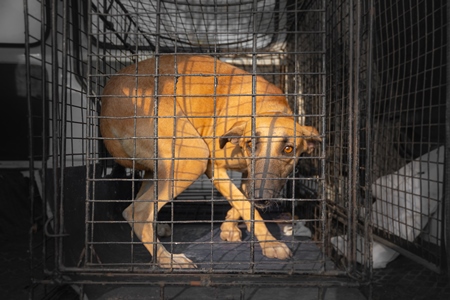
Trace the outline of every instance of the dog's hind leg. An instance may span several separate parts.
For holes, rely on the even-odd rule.
[[[195,264],[183,254],[172,254],[164,248],[154,234],[155,214],[167,203],[172,200],[194,182],[199,176],[205,172],[209,155],[209,149],[192,125],[187,119],[181,118],[176,121],[177,127],[176,136],[173,135],[173,126],[160,124],[158,143],[157,192],[157,197],[155,201],[155,185],[150,175],[146,175],[137,198],[130,206],[126,208],[123,214],[130,224],[137,235],[159,266],[163,268],[195,268]],[[139,165],[148,165],[150,170],[154,159],[141,159]],[[142,143],[140,146],[145,147]]]
[[[166,183],[159,183],[158,187],[158,200],[154,201],[155,186],[153,183],[152,176],[145,176],[137,199],[129,206],[124,210],[123,215],[132,227],[137,237],[138,237],[160,267],[165,268],[196,268],[195,264],[183,254],[172,254],[164,248],[154,234],[155,218],[155,211],[158,212],[165,204],[169,202],[165,196],[165,191],[171,188]],[[156,256],[154,254],[156,249]],[[159,191],[161,188],[163,191]]]

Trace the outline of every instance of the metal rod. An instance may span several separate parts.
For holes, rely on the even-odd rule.
[[[329,232],[326,230],[327,226],[326,221],[327,213],[326,199],[327,195],[326,192],[327,188],[326,173],[326,163],[325,159],[326,155],[326,147],[327,143],[326,139],[327,117],[327,97],[326,93],[327,89],[327,78],[326,74],[321,74],[322,82],[321,111],[322,116],[321,119],[321,132],[323,137],[320,149],[321,149],[320,158],[320,175],[321,183],[320,188],[321,202],[320,207],[321,205],[320,217],[321,221],[320,225],[322,234],[321,237],[321,241],[322,245],[325,245],[325,242],[328,241],[328,236]],[[323,33],[322,38],[322,53],[321,70],[325,71],[327,68],[326,45],[327,45],[327,35]],[[324,10],[322,14],[322,30],[326,31],[326,20],[327,22],[326,13],[326,0],[322,0],[321,5]],[[326,262],[326,251],[322,251],[322,260]],[[326,264],[324,264],[324,271],[328,270]]]
[[[355,97],[355,93],[356,89],[353,85],[357,84],[355,80],[355,56],[354,52],[355,42],[354,19],[354,4],[353,0],[349,0],[348,9],[349,38],[348,71],[349,82],[348,93],[349,104],[348,119],[349,134],[348,135],[348,161],[349,175],[347,189],[348,194],[347,198],[348,204],[348,212],[347,221],[349,225],[347,229],[347,236],[348,248],[349,250],[347,254],[348,264],[347,268],[350,273],[353,273],[356,262],[356,244],[352,241],[355,236],[353,225],[352,227],[354,218],[353,213],[355,201],[353,192],[356,188],[355,177],[355,168],[356,168],[354,159],[357,146],[354,124],[355,126],[355,107],[357,100]]]
[[[366,165],[365,180],[365,194],[364,205],[365,209],[364,222],[364,233],[365,239],[364,250],[364,270],[365,272],[368,265],[367,271],[368,281],[372,283],[373,266],[372,261],[373,259],[372,254],[373,250],[372,223],[372,208],[372,194],[371,188],[373,164],[372,163],[372,133],[373,127],[372,110],[373,96],[372,85],[374,73],[372,66],[376,63],[373,54],[373,49],[374,45],[373,41],[374,29],[374,18],[375,10],[373,0],[369,0],[368,6],[368,52],[366,56],[368,61],[367,70],[368,77],[366,96],[366,105],[367,115],[365,123],[366,129],[365,127],[366,148],[364,165]]]
[[[53,178],[53,194],[52,196],[53,200],[54,218],[53,220],[55,233],[61,233],[59,216],[58,212],[60,208],[59,205],[60,188],[59,183],[59,164],[58,157],[59,151],[58,142],[59,134],[58,130],[59,126],[58,121],[59,112],[58,108],[59,102],[59,94],[58,85],[59,77],[58,47],[58,31],[55,29],[58,28],[58,16],[57,5],[58,1],[52,0],[51,5],[51,19],[52,25],[51,37],[52,41],[51,48],[52,70],[52,89],[51,93],[52,105],[52,159],[53,167],[52,172]],[[61,246],[59,239],[56,237],[55,248],[55,254],[54,261],[56,266],[60,266]]]
[[[153,157],[155,160],[153,174],[154,179],[158,178],[159,162],[157,159],[159,155],[158,142],[159,106],[159,84],[160,46],[160,35],[158,34],[155,41],[155,66],[154,89],[154,109],[153,113],[154,117],[154,128],[153,132],[154,144],[154,150]],[[156,223],[158,219],[158,201],[160,200],[158,196],[159,187],[159,183],[155,180],[154,185],[154,201],[153,205],[154,207],[153,218],[154,222],[153,231],[154,242],[156,242],[157,232]],[[157,0],[156,28],[156,32],[160,34],[161,12],[161,0]],[[156,268],[158,259],[157,256],[157,243],[153,243],[153,261]]]
[[[356,31],[353,32],[355,39],[354,44],[350,47],[355,49],[354,54],[354,58],[355,62],[353,71],[354,73],[353,81],[354,92],[353,96],[354,102],[353,111],[354,115],[353,124],[353,158],[352,156],[353,164],[353,168],[351,169],[353,180],[353,187],[350,191],[352,205],[350,206],[351,210],[350,212],[352,220],[351,250],[353,253],[352,262],[353,264],[352,269],[354,272],[357,268],[357,259],[358,251],[357,244],[358,234],[357,230],[358,220],[358,211],[360,204],[360,167],[361,169],[360,152],[361,143],[360,122],[362,116],[360,106],[361,97],[360,92],[360,88],[361,48],[362,44],[361,37],[361,1],[356,1],[355,7],[356,11]],[[354,19],[350,19],[351,24]]]
[[[446,249],[447,272],[450,272],[450,20],[450,4],[447,2],[446,6],[447,10],[446,12],[447,16],[447,37],[446,51],[447,49],[446,58],[447,56],[446,65],[446,110],[446,119],[445,127],[446,133],[445,138],[446,136],[445,145],[446,143],[445,152],[445,172],[444,176],[445,180],[444,185],[444,197],[443,195],[444,202],[445,218],[443,224],[443,232],[445,232],[444,240],[440,243],[446,245],[445,249]]]
[[[93,226],[87,221],[93,221],[88,217],[94,214],[91,208],[94,204],[89,201],[85,201],[85,222],[84,248],[85,254],[80,261],[79,264],[86,265],[89,261],[91,251],[91,247],[88,246],[90,238],[93,236]],[[88,106],[87,119],[88,123],[86,127],[86,136],[89,137],[93,136],[93,132],[91,124],[96,119],[88,117],[96,110],[94,101],[88,101]],[[94,183],[89,180],[86,180],[85,191],[86,199],[90,200],[95,198],[95,190]],[[89,139],[85,144],[86,162],[91,161],[92,144],[96,142]],[[92,16],[91,9],[92,1],[87,1],[87,23],[92,24]],[[93,83],[90,77],[88,76],[85,81],[86,87],[86,92],[90,94],[92,93],[93,89],[92,87]],[[87,66],[87,70],[93,70],[92,60],[92,56],[88,55]],[[86,163],[86,178],[89,178],[91,163]],[[93,52],[92,43],[87,43],[87,51],[89,55]],[[97,65],[95,69],[98,70],[98,62]],[[76,1],[72,1],[74,6]],[[88,36],[91,32],[87,32]],[[92,155],[92,159],[96,158]],[[73,15],[74,19],[77,16]]]
[[[64,206],[65,178],[66,158],[67,124],[67,74],[68,52],[67,40],[69,16],[67,5],[67,1],[63,1],[62,6],[62,32],[61,39],[62,37],[61,50],[62,54],[61,61],[62,61],[61,68],[61,107],[60,111],[61,115],[60,117],[61,121],[60,138],[60,168],[59,181],[60,185],[59,190],[60,194],[59,199],[60,202],[59,207],[59,211],[60,227],[58,232],[61,237],[60,240],[60,247],[61,251],[64,251],[63,246],[63,241],[62,237],[64,234]],[[59,264],[63,266],[63,254],[59,258]]]
[[[50,146],[46,142],[50,140],[48,131],[49,123],[49,111],[48,102],[50,92],[47,87],[48,83],[47,72],[46,70],[47,46],[45,42],[47,36],[46,33],[46,27],[51,27],[51,10],[49,0],[47,0],[41,3],[40,17],[43,23],[41,23],[41,41],[40,46],[41,62],[41,79],[42,101],[41,105],[42,113],[42,138],[43,142],[42,149],[42,165],[41,172],[42,192],[41,197],[43,202],[42,215],[46,218],[51,218],[50,214],[49,203],[50,200],[48,196],[47,185],[48,178],[47,173],[49,157],[49,150]],[[46,261],[48,247],[47,243],[47,239],[43,239],[42,243],[43,245],[42,255],[43,267],[45,270],[47,267],[47,259]]]
[[[253,31],[252,50],[252,98],[251,135],[251,159],[250,174],[247,175],[251,178],[249,190],[252,198],[253,199],[249,199],[251,203],[250,220],[249,219],[251,230],[250,257],[251,266],[250,268],[251,272],[255,272],[255,244],[256,240],[255,233],[255,203],[254,199],[255,195],[255,171],[256,135],[256,109],[257,77],[256,73],[257,71],[257,42],[258,38],[256,22],[257,18],[257,0],[254,0],[252,6],[252,27]]]
[[[29,167],[28,167],[30,179],[29,189],[30,201],[30,224],[34,224],[35,214],[34,204],[35,196],[34,184],[35,180],[34,151],[33,143],[34,139],[33,122],[34,111],[33,111],[31,102],[32,100],[31,93],[32,95],[31,80],[30,53],[30,39],[29,41],[30,34],[29,30],[28,7],[28,0],[23,0],[24,9],[25,43],[25,52],[26,74],[26,90],[28,121],[28,143]],[[28,246],[29,250],[29,267],[32,273],[34,264],[33,260],[34,256],[33,241],[33,237],[34,233],[32,227],[29,232],[29,242]],[[33,277],[33,272],[31,276]]]

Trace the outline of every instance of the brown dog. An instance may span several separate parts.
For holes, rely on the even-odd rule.
[[[111,78],[104,89],[100,125],[101,132],[108,150],[118,163],[126,167],[145,170],[145,179],[135,201],[123,211],[123,215],[160,267],[171,268],[192,268],[196,265],[183,254],[171,254],[159,242],[153,234],[155,207],[159,211],[163,205],[175,198],[204,173],[210,178],[217,189],[230,203],[232,207],[221,227],[221,239],[231,241],[240,241],[241,234],[237,221],[242,218],[250,231],[251,227],[252,205],[248,199],[254,199],[256,207],[264,207],[276,198],[302,152],[310,153],[321,139],[316,129],[299,125],[294,119],[282,91],[262,78],[253,76],[247,72],[208,56],[180,56],[161,56],[158,60],[149,59],[124,68]],[[269,233],[258,211],[254,210],[254,232],[262,248],[264,255],[271,258],[286,259],[291,256],[291,251],[285,244],[278,241]],[[243,181],[242,191],[234,185],[227,174],[228,169],[254,175]],[[155,189],[153,171],[157,171],[157,202],[155,206]],[[158,91],[153,90],[157,83]]]

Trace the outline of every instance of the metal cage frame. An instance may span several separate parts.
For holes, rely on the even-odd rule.
[[[389,28],[382,20],[395,10],[381,0],[266,1],[232,2],[236,6],[226,12],[218,5],[200,6],[195,3],[190,6],[182,1],[151,1],[117,0],[71,1],[41,0],[39,12],[31,8],[32,0],[24,0],[29,123],[42,122],[42,130],[29,126],[30,177],[32,200],[33,220],[41,220],[42,230],[31,234],[30,247],[33,283],[32,298],[52,295],[62,285],[77,287],[80,297],[93,286],[142,285],[156,286],[162,300],[168,286],[191,286],[209,288],[238,287],[242,299],[247,287],[319,287],[318,298],[323,299],[326,288],[337,286],[357,287],[370,285],[372,275],[373,239],[438,271],[445,269],[448,255],[445,245],[445,223],[449,223],[448,158],[445,164],[445,181],[438,215],[433,217],[441,231],[435,259],[411,249],[418,246],[428,250],[421,237],[408,242],[377,226],[379,210],[373,205],[377,177],[399,169],[402,165],[378,167],[389,152],[382,153],[376,145],[388,128],[379,109],[393,90],[389,78],[398,66],[385,64]],[[161,212],[154,224],[169,224],[172,236],[162,242],[172,249],[186,249],[189,245],[206,244],[211,254],[209,267],[198,270],[159,270],[121,215],[121,211],[133,200],[144,179],[139,171],[116,166],[104,147],[98,128],[102,91],[107,79],[123,67],[150,57],[160,58],[170,54],[182,56],[194,53],[206,54],[244,69],[254,78],[261,76],[281,87],[299,123],[317,127],[324,141],[311,157],[301,157],[283,190],[284,209],[291,213],[286,222],[292,226],[301,220],[312,233],[311,239],[282,238],[298,245],[317,247],[316,269],[295,269],[295,260],[284,264],[281,270],[273,269],[282,263],[272,262],[258,270],[255,252],[256,242],[253,234],[241,244],[249,248],[249,267],[239,269],[236,262],[226,260],[220,263],[231,268],[216,268],[212,259],[215,229],[225,216],[228,206],[206,177],[202,177]],[[449,109],[444,100],[435,106],[446,111],[447,120],[437,121],[440,132],[447,135],[425,145],[428,150],[449,141]],[[186,232],[173,229],[192,226],[199,223],[209,227],[193,241],[175,240]],[[42,115],[35,115],[35,88],[40,88]],[[390,149],[400,145],[402,141],[391,139],[386,143]],[[439,48],[444,58],[446,42],[443,37]],[[42,158],[34,156],[36,144],[41,147]],[[32,26],[40,26],[40,36],[33,36]],[[404,158],[403,163],[412,162],[416,157]],[[233,174],[232,180],[238,184],[241,180]],[[446,5],[443,0],[439,9],[445,11]],[[443,78],[438,87],[446,89]],[[41,74],[29,70],[38,67]],[[254,228],[254,219],[246,220]],[[307,264],[299,257],[297,264]],[[450,157],[447,146],[444,157]],[[228,18],[234,12],[236,19]],[[424,32],[431,35],[444,33]],[[254,87],[252,97],[257,97]]]

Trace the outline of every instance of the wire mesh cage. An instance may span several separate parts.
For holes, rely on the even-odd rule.
[[[286,47],[290,39],[299,39],[297,32],[302,32],[303,39],[314,39],[318,41],[310,51],[310,58],[319,63],[324,54],[324,40],[313,36],[323,36],[324,12],[323,4],[319,3],[312,7],[303,4],[273,1],[263,1],[254,3],[232,2],[225,5],[214,3],[207,5],[162,2],[137,3],[130,1],[103,6],[99,3],[92,3],[94,12],[91,16],[93,44],[105,50],[93,53],[91,78],[94,101],[101,100],[103,109],[105,101],[97,97],[103,90],[105,77],[109,77],[122,67],[122,60],[138,68],[149,68],[153,70],[141,76],[151,76],[151,81],[161,81],[168,74],[153,68],[153,64],[161,66],[168,61],[176,66],[168,73],[178,77],[175,89],[178,97],[187,97],[191,95],[179,92],[179,82],[186,76],[199,77],[209,72],[217,87],[206,95],[215,103],[213,110],[204,113],[214,123],[212,132],[202,129],[207,140],[209,134],[217,141],[224,132],[222,120],[229,117],[221,114],[220,110],[230,110],[221,106],[221,82],[230,76],[227,72],[241,71],[220,71],[227,66],[219,62],[219,58],[247,71],[255,85],[249,94],[259,94],[258,84],[263,84],[256,75],[287,89],[284,95],[292,108],[292,115],[303,123],[305,118],[321,120],[321,114],[307,115],[298,101],[301,77],[305,75],[310,82],[318,82],[311,92],[301,94],[309,102],[324,101],[323,83],[324,65],[320,63],[313,72],[303,75],[294,59],[302,52],[295,45],[288,51]],[[254,255],[258,250],[257,236],[247,235],[245,242],[240,242],[235,246],[250,248],[250,253],[230,251],[226,246],[231,244],[218,238],[220,225],[230,207],[223,195],[230,192],[222,190],[218,192],[204,175],[184,193],[176,194],[176,200],[161,209],[161,219],[154,221],[155,227],[169,225],[170,237],[166,243],[172,252],[191,251],[193,257],[207,257],[199,267],[200,272],[218,273],[223,271],[256,273],[261,272],[279,273],[280,261],[267,261]],[[312,247],[304,252],[312,254],[307,258],[299,258],[281,267],[281,273],[285,273],[287,269],[299,273],[322,273],[328,267],[328,259],[321,252],[313,253],[323,241],[294,242],[297,246]],[[291,217],[280,219],[281,209],[266,212],[273,219],[272,224],[278,227],[294,222],[295,202],[294,196],[284,196],[284,209]],[[149,263],[147,250],[142,261],[136,261],[138,249],[135,245],[126,261],[119,264],[136,264],[136,272],[145,272],[156,266],[156,259]],[[242,182],[251,182],[257,175],[249,167],[247,180],[241,180],[241,175],[234,172],[229,173],[233,185],[240,186]],[[294,22],[302,16],[316,20],[313,28],[303,29]],[[196,234],[187,232],[200,230],[196,225],[202,220],[209,234],[195,241]],[[204,221],[195,216],[188,216],[188,210],[197,205],[199,210],[206,210]],[[113,57],[114,69],[105,69],[96,65],[105,57]],[[215,182],[226,181],[226,177],[214,169],[208,176]],[[106,117],[98,116],[97,105],[93,105],[92,120],[94,127]],[[131,170],[131,177],[144,185],[147,179]],[[248,229],[259,226],[258,222],[244,218],[241,213],[242,221],[247,223]],[[147,61],[151,66],[138,65],[134,62],[154,55],[155,59]],[[211,64],[210,70],[188,67],[190,63],[201,65]],[[238,96],[252,85],[249,80],[243,91],[228,92],[231,97]],[[202,205],[192,202],[199,195],[204,195],[207,201]],[[188,240],[176,241],[177,230],[182,230]],[[98,210],[98,195],[92,195],[92,209]],[[109,143],[94,134],[92,147],[97,147],[98,141]],[[95,230],[101,226],[99,219],[92,217],[94,223],[90,229]],[[257,107],[243,114],[255,118]],[[163,119],[156,119],[153,126],[166,126]],[[104,181],[99,177],[93,176],[90,180],[95,183]],[[209,54],[212,60],[190,54]],[[319,152],[311,158],[300,158],[300,160],[320,159]],[[255,138],[260,134],[255,127],[250,137]],[[211,154],[211,165],[221,159]],[[133,236],[127,248],[139,241]],[[276,109],[267,101],[268,113]],[[139,190],[134,179],[130,190]],[[242,171],[239,167],[229,167],[229,171]],[[210,151],[216,151],[221,145],[210,146]],[[296,81],[288,80],[290,73],[297,77]],[[97,266],[97,261],[86,261],[88,265]],[[204,96],[194,101],[203,101],[210,101]],[[295,171],[288,171],[285,176],[293,176]],[[103,160],[107,164],[113,160],[108,157]],[[97,156],[98,150],[94,148],[91,152]],[[109,24],[107,30],[103,30],[105,22]],[[148,44],[150,48],[142,48],[142,44]],[[176,177],[175,173],[170,176],[169,181]],[[123,53],[124,44],[129,52]],[[183,112],[190,109],[182,105]],[[109,16],[104,16],[100,11],[107,12]],[[156,175],[151,180],[161,180]],[[162,143],[160,132],[158,142]],[[112,262],[115,268],[119,262]],[[221,249],[229,252],[226,256]],[[129,25],[134,27],[124,31]],[[146,39],[146,43],[142,43],[140,39]],[[152,159],[158,159],[159,155],[155,155]],[[102,259],[102,269],[106,266]],[[161,85],[170,84],[164,81]]]
[[[444,215],[444,187],[445,127],[448,122],[445,115],[448,98],[446,94],[447,79],[446,72],[446,43],[445,29],[448,22],[446,14],[446,1],[439,1],[432,3],[425,1],[416,1],[414,5],[405,10],[406,1],[394,4],[387,1],[380,1],[375,4],[378,12],[375,20],[376,36],[375,58],[373,64],[374,73],[373,132],[372,192],[374,199],[372,218],[375,234],[390,245],[395,244],[398,251],[424,263],[430,268],[439,271],[445,264],[446,256],[442,246],[445,242],[443,220],[449,217]],[[398,15],[397,19],[391,19],[390,14]]]
[[[421,213],[404,202],[388,202],[383,186],[403,197],[416,194],[392,185],[403,175],[414,182],[417,178],[400,167],[442,173],[445,117],[434,114],[445,109],[444,1],[431,5],[423,1],[400,17],[401,8],[382,1],[300,1],[278,0],[244,1],[186,1],[153,0],[68,1],[25,1],[27,66],[40,72],[27,72],[29,103],[38,90],[41,100],[39,114],[30,105],[30,118],[39,120],[43,126],[30,129],[32,155],[30,167],[42,201],[33,205],[35,218],[42,218],[42,230],[31,236],[32,266],[36,294],[49,293],[49,289],[62,283],[79,285],[82,290],[94,284],[141,284],[166,285],[240,286],[258,284],[273,286],[309,286],[356,285],[370,282],[373,258],[372,229],[377,234],[376,241],[407,254],[412,252],[438,268],[444,263],[442,177],[425,180],[430,190],[437,190],[437,195],[420,195]],[[440,13],[440,17],[408,45],[401,42],[414,28],[404,27],[394,39],[390,34],[396,27],[416,19],[427,24]],[[402,56],[416,68],[408,71],[396,57],[399,42],[411,56]],[[395,217],[403,210],[420,215],[420,226]],[[434,37],[427,56],[414,41],[422,41],[422,36]],[[420,92],[412,83],[414,74],[431,78]],[[404,227],[409,231],[405,237],[399,231]],[[439,231],[430,233],[432,225]]]

